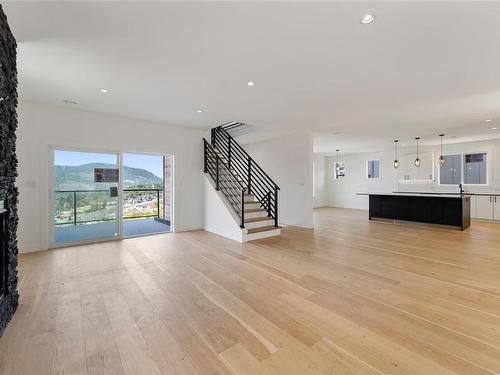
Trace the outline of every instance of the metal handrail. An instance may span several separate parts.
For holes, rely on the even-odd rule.
[[[276,226],[278,226],[278,195],[279,187],[260,166],[254,160],[236,141],[228,132],[227,130],[244,124],[237,122],[230,122],[211,129],[211,142],[210,146],[214,148],[221,156],[221,161],[226,164],[228,169],[236,174],[238,179],[242,181],[248,193],[255,196],[260,204],[267,212],[269,217],[273,218]]]
[[[104,222],[117,220],[117,218],[105,218],[93,220],[87,220],[77,221],[77,204],[76,193],[82,193],[109,192],[109,189],[93,189],[89,190],[54,190],[55,193],[73,193],[73,220],[70,222],[55,223],[54,225],[65,225],[72,224],[75,226],[79,224],[89,223],[96,222]],[[133,216],[124,216],[123,219],[134,219],[156,217],[160,218],[160,193],[164,191],[161,189],[147,188],[142,189],[122,189],[123,192],[156,192],[157,210],[156,214]]]
[[[215,148],[204,138],[204,172],[210,175],[214,181],[216,190],[222,192],[240,219],[240,227],[244,228],[245,215],[244,208],[244,197],[246,190],[246,188],[238,178],[236,174],[231,170],[221,158]]]
[[[214,135],[215,137],[217,133],[221,133],[225,135],[228,139],[231,139],[232,148],[236,148],[236,150],[240,151],[246,158],[252,160],[252,164],[276,187],[280,189],[279,187],[268,175],[253,159],[236,141],[223,127],[217,127],[219,128],[215,128]]]

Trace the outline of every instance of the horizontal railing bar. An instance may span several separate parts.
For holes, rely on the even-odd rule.
[[[111,218],[107,219],[101,219],[91,220],[77,221],[76,224],[92,223],[101,222],[117,221],[119,219],[117,218]],[[124,220],[129,219],[147,218],[154,217],[158,217],[157,213],[152,215],[131,216],[124,216],[123,218]],[[71,222],[58,223],[53,224],[55,225],[70,225],[74,226],[75,222],[74,221],[69,221]]]
[[[279,189],[279,187],[255,161],[251,157],[235,140],[234,143],[234,147],[233,149],[237,150],[241,150],[245,155],[247,157],[252,160],[252,161],[262,174],[269,179],[272,184]],[[233,140],[235,139],[229,134],[222,127],[221,130],[220,128],[222,134],[223,132],[226,136],[226,137],[230,138]]]
[[[248,169],[248,155],[241,147],[237,147],[236,142],[232,144],[232,150],[234,153],[231,158],[231,165],[236,164],[240,165],[244,169]],[[261,177],[260,180],[264,182],[265,181],[268,185],[274,189],[277,186],[271,178],[264,173],[262,169],[253,159],[249,158],[252,160],[252,169],[255,168],[254,172],[256,172],[251,176],[256,176]],[[222,147],[219,148],[226,148],[225,145],[221,145],[216,138],[216,142]],[[241,172],[245,175],[247,173]],[[228,157],[225,158],[228,159]]]
[[[58,193],[80,193],[99,192],[109,192],[109,189],[98,189],[100,190],[94,189],[96,190],[56,190],[53,192]],[[145,191],[158,192],[158,191],[162,192],[164,190],[160,189],[123,189],[123,191],[128,192],[133,192],[138,191],[140,192]]]
[[[220,160],[219,164],[219,168],[221,168],[227,170],[232,177],[232,178],[242,189],[245,188],[240,182],[231,172],[223,161],[219,159]],[[213,146],[204,139],[205,143],[206,141],[207,149],[212,150],[213,150]],[[214,150],[213,152],[216,154]]]
[[[274,186],[270,184],[270,183],[265,180],[262,179],[262,177],[256,174],[252,174],[253,181],[252,182],[256,180],[262,185],[268,188],[268,190],[272,191],[274,190]]]
[[[53,192],[58,193],[71,193],[88,192],[108,192],[111,190],[107,189],[103,189],[101,190],[56,190]]]
[[[158,192],[158,191],[162,192],[164,190],[160,189],[123,189],[123,191],[127,192],[144,191],[151,191]]]
[[[123,219],[132,219],[143,218],[156,217],[160,217],[156,214],[151,214],[153,215],[148,215],[132,216],[124,216]]]

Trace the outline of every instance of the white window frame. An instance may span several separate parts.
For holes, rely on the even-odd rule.
[[[486,151],[473,151],[475,152],[470,152],[462,153],[462,185],[465,186],[476,186],[480,187],[489,186],[490,184],[490,160],[489,153]],[[467,154],[485,154],[486,156],[486,183],[484,184],[466,184],[465,181],[465,155]]]
[[[460,181],[463,182],[464,178],[463,163],[464,165],[464,153],[458,152],[451,152],[447,153],[443,153],[443,156],[447,156],[460,155],[461,157],[461,172]],[[438,178],[438,186],[445,186],[443,187],[450,186],[454,186],[458,187],[460,185],[458,184],[442,184],[441,181],[441,166],[440,168],[438,164],[438,174],[437,172]]]
[[[381,180],[382,178],[382,166],[381,159],[367,159],[365,165],[365,178],[368,180]],[[369,177],[368,172],[369,172],[368,167],[370,161],[378,161],[378,165],[379,165],[378,169],[379,174],[378,172],[379,177],[373,178],[375,177]]]
[[[471,152],[454,152],[444,153],[445,156],[452,155],[461,155],[461,175],[460,180],[463,186],[475,186],[479,187],[490,186],[490,153],[487,151],[475,151]],[[486,154],[486,184],[465,184],[465,154],[469,155],[474,154]],[[439,169],[438,178],[438,186],[459,186],[459,184],[441,184],[441,175]]]

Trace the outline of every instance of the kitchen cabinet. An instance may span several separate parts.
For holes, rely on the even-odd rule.
[[[494,220],[500,220],[500,196],[495,196],[493,197],[494,203],[493,201],[494,209]]]
[[[401,156],[400,164],[400,168],[398,172],[399,180],[402,181],[434,181],[434,168],[435,166],[434,153],[430,152],[431,153],[422,153],[418,155],[421,161],[421,164],[419,168],[415,167],[414,162],[417,156],[416,154],[407,154]]]
[[[477,197],[475,196],[471,196],[471,218],[477,218]]]
[[[476,211],[475,218],[489,220],[494,220],[495,196],[476,196]],[[500,206],[498,209],[500,215]],[[500,202],[499,198],[496,200]]]

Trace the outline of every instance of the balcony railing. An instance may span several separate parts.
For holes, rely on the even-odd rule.
[[[118,197],[111,197],[109,188],[99,190],[55,190],[55,225],[73,225],[112,221],[117,220],[118,206]],[[163,189],[123,189],[123,219],[159,218],[163,217]]]

